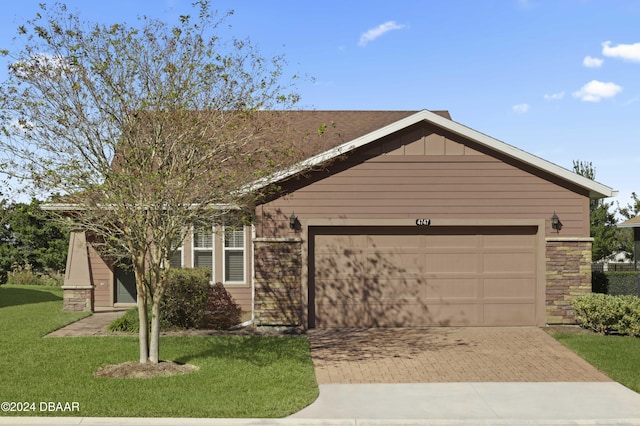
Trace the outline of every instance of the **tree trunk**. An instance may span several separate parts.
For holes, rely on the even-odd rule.
[[[148,312],[147,305],[148,301],[146,288],[144,284],[144,257],[141,256],[143,260],[139,260],[134,257],[134,271],[136,283],[138,312],[139,320],[139,355],[141,364],[145,364],[148,362],[149,354],[149,340],[148,317]]]
[[[137,300],[139,319],[139,341],[140,363],[145,364],[149,358],[149,343],[148,322],[148,318],[145,292],[138,289]]]
[[[159,348],[160,326],[160,304],[158,299],[154,298],[152,306],[151,331],[149,353],[149,361],[156,364],[159,363]]]

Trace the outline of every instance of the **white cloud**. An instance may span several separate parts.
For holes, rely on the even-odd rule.
[[[560,92],[550,94],[546,94],[544,95],[544,99],[551,100],[559,100],[564,98],[565,94],[564,90]]]
[[[514,112],[522,114],[526,113],[529,109],[529,105],[525,103],[526,104],[518,104],[513,106],[512,108]]]
[[[573,93],[573,96],[587,102],[598,102],[604,98],[610,98],[622,91],[622,87],[611,82],[602,82],[595,80],[593,80],[583,86],[580,90]]]
[[[364,47],[370,42],[376,39],[386,33],[393,30],[397,30],[405,28],[405,25],[400,25],[393,21],[388,21],[376,27],[369,30],[361,35],[358,45]]]
[[[585,67],[592,68],[600,68],[603,62],[603,59],[593,57],[589,56],[586,56],[583,60],[583,64]]]
[[[61,72],[70,70],[72,67],[62,56],[54,56],[47,53],[36,53],[27,60],[22,59],[17,61],[10,65],[10,69],[17,76],[21,78],[27,78],[39,75],[53,77],[61,73]]]
[[[603,48],[602,53],[604,56],[620,58],[629,61],[640,62],[640,43],[628,44],[619,44],[616,46],[611,46],[611,41],[607,41],[602,44]]]

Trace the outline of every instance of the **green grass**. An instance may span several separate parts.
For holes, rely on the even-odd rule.
[[[640,393],[640,347],[640,338],[624,336],[568,334],[554,334],[553,337],[593,365],[612,379],[635,391]]]
[[[61,415],[137,417],[282,417],[298,411],[316,399],[318,392],[307,340],[303,337],[209,336],[161,336],[160,353],[162,359],[198,365],[199,370],[185,375],[147,379],[94,378],[93,372],[102,365],[138,360],[138,337],[121,336],[49,338],[46,334],[80,318],[83,314],[62,312],[62,290],[52,287],[0,286],[0,401],[53,402],[79,402],[80,412],[56,414]],[[14,413],[0,413],[0,415],[57,415],[53,413]]]

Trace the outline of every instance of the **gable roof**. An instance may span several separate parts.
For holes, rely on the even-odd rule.
[[[640,216],[637,216],[633,218],[619,224],[616,226],[623,228],[628,228],[626,227],[633,228],[640,228]]]
[[[590,198],[604,198],[616,196],[618,192],[605,185],[582,176],[562,167],[451,120],[447,111],[413,111],[296,111],[291,114],[301,114],[301,116],[291,116],[293,121],[306,120],[317,123],[319,118],[325,118],[327,127],[330,120],[340,118],[339,139],[335,137],[323,145],[328,149],[312,155],[289,169],[276,173],[270,177],[260,180],[250,187],[251,190],[257,190],[269,184],[284,180],[302,172],[321,165],[340,156],[372,143],[386,136],[422,122],[430,123],[452,133],[463,137],[509,157],[583,188],[589,192]],[[338,144],[339,140],[346,141]]]

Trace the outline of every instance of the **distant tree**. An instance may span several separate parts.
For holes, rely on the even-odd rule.
[[[617,212],[626,220],[628,220],[637,217],[640,213],[640,199],[634,191],[631,195],[632,199],[630,204],[629,202],[625,207],[621,207],[619,202]],[[619,238],[622,249],[629,254],[632,259],[635,255],[634,244],[634,233],[632,228],[618,228]]]
[[[0,285],[6,281],[8,272],[18,268],[27,268],[37,272],[63,272],[65,268],[68,245],[68,234],[58,221],[54,221],[41,208],[41,202],[34,199],[30,204],[20,203],[3,206],[1,214],[5,223],[0,229]]]
[[[632,197],[632,201],[624,207],[620,207],[620,205],[618,202],[618,213],[622,216],[627,220],[631,219],[640,215],[640,199],[635,192],[632,192],[631,197]]]
[[[19,49],[15,52],[0,51],[12,59],[7,81],[0,85],[0,118],[4,138],[0,138],[0,169],[31,186],[64,195],[62,202],[72,206],[73,212],[68,218],[76,229],[94,236],[100,250],[114,259],[131,259],[135,275],[140,327],[140,363],[159,363],[160,307],[167,286],[170,260],[192,225],[200,223],[215,224],[229,218],[231,212],[252,212],[257,196],[249,191],[252,183],[298,162],[296,146],[284,133],[287,129],[279,120],[299,101],[292,80],[285,79],[283,57],[264,58],[249,41],[224,36],[226,15],[220,17],[205,0],[193,4],[196,16],[182,15],[175,26],[143,16],[137,26],[122,24],[105,25],[85,22],[58,3],[50,8],[43,3],[37,17],[18,28]],[[147,328],[147,307],[151,305],[151,329]]]
[[[596,261],[610,256],[619,250],[621,246],[618,236],[618,230],[616,226],[615,212],[611,212],[610,209],[614,203],[607,203],[600,199],[590,201],[590,234],[594,239],[592,250],[592,260]],[[573,167],[574,172],[591,180],[595,180],[596,172],[595,168],[591,162],[573,160]]]
[[[18,203],[13,206],[9,223],[9,229],[14,243],[18,249],[21,265],[29,265],[33,270],[41,272],[50,271],[63,272],[65,268],[68,246],[68,233],[59,222],[51,220],[51,215],[42,210],[40,201],[33,199],[30,204]]]

